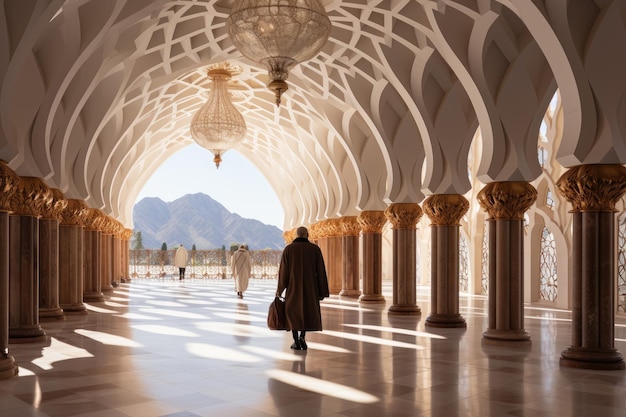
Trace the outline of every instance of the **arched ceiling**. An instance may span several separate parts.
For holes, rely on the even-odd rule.
[[[479,125],[482,133],[482,156],[478,176],[482,181],[533,180],[540,171],[536,156],[538,129],[550,99],[559,86],[566,111],[567,133],[572,139],[560,149],[561,161],[568,164],[626,161],[623,139],[597,131],[624,131],[624,94],[626,59],[617,46],[599,46],[609,38],[617,45],[626,43],[625,21],[610,16],[626,15],[623,1],[509,0],[322,0],[332,22],[330,38],[317,57],[296,67],[289,75],[289,88],[277,110],[271,92],[264,87],[269,79],[264,68],[243,58],[230,41],[224,24],[233,0],[5,0],[0,11],[0,80],[0,155],[19,175],[41,177],[51,186],[130,225],[132,205],[146,181],[173,152],[192,143],[189,122],[203,102],[210,83],[205,71],[209,65],[226,61],[243,68],[231,83],[235,104],[246,120],[249,134],[237,149],[269,180],[285,210],[285,229],[327,218],[357,214],[362,210],[380,210],[394,202],[420,202],[430,193],[466,193],[470,187],[467,164],[469,148]],[[611,62],[617,91],[604,89],[598,63]],[[594,91],[604,93],[606,101],[594,102]],[[581,50],[584,39],[594,41]]]

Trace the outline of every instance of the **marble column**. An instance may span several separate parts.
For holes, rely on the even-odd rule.
[[[101,269],[101,290],[105,293],[113,292],[111,267],[112,261],[112,247],[111,220],[106,216],[104,216],[101,227],[101,259],[100,263]]]
[[[62,192],[58,189],[51,189],[52,197],[49,204],[45,205],[39,223],[39,318],[41,322],[61,320],[66,318],[59,304],[59,221],[61,214],[67,203]]]
[[[39,216],[45,204],[49,204],[53,194],[41,179],[34,177],[21,177],[16,191],[11,198],[11,206],[12,212],[9,217],[9,337],[10,343],[25,343],[40,342],[46,340],[46,333],[41,327],[39,321]]]
[[[531,344],[530,335],[524,330],[524,308],[523,304],[524,290],[524,256],[523,252],[524,224],[524,213],[530,208],[537,198],[537,192],[533,186],[526,182],[493,182],[486,185],[479,193],[477,198],[482,208],[488,213],[489,256],[488,328],[483,334],[483,343],[500,345]]]
[[[460,221],[469,208],[469,201],[462,196],[457,194],[436,194],[427,198],[423,205],[423,210],[431,221],[431,312],[425,323],[426,326],[435,327],[458,328],[466,328],[466,323],[459,311],[459,239]]]
[[[581,165],[570,169],[558,180],[557,185],[560,192],[572,205],[573,226],[572,235],[572,345],[561,354],[560,365],[566,367],[605,370],[618,370],[625,369],[625,363],[621,353],[616,350],[614,344],[616,267],[615,205],[626,192],[626,168],[621,165]]]
[[[112,241],[112,251],[111,266],[113,286],[118,287],[121,281],[120,276],[120,262],[121,248],[119,234],[119,225],[117,221],[113,220]]]
[[[83,302],[84,276],[83,256],[84,244],[84,236],[83,227],[85,212],[87,208],[86,204],[82,200],[72,199],[66,200],[68,204],[62,212],[62,218],[59,230],[59,302],[61,307],[66,315],[70,314],[74,315],[87,314],[86,307]]]
[[[122,264],[123,282],[127,282],[127,283],[131,281],[130,274],[130,240],[132,237],[132,229],[126,228],[123,233],[122,260]],[[193,253],[191,258],[194,259]]]
[[[96,209],[90,208],[85,210],[84,246],[83,257],[84,277],[83,300],[89,302],[99,302],[104,301],[104,296],[101,290],[101,268],[100,264],[101,258],[101,246],[100,228],[103,217],[102,211]]]
[[[340,219],[342,247],[342,288],[339,294],[342,297],[358,298],[361,294],[360,287],[359,260],[359,243],[360,227],[356,216],[345,216]]]
[[[329,291],[331,295],[336,295],[340,293],[342,284],[341,271],[341,241],[339,235],[339,226],[338,219],[326,219],[309,226],[309,240],[316,243],[320,247],[324,260],[328,279]]]
[[[389,307],[388,314],[406,315],[421,314],[421,310],[416,303],[416,225],[422,215],[422,211],[419,205],[414,203],[393,203],[385,211],[385,216],[392,225],[393,233],[393,304]]]
[[[386,222],[386,218],[383,211],[368,210],[360,213],[357,219],[362,232],[362,238],[363,286],[362,290],[363,292],[359,298],[359,303],[385,303],[385,299],[382,293],[382,230]]]
[[[10,201],[20,181],[19,176],[8,167],[5,162],[0,160],[0,380],[8,379],[18,374],[18,368],[13,357],[9,353],[9,242],[9,221]]]

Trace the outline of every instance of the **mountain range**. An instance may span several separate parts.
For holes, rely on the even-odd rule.
[[[141,200],[133,207],[134,234],[140,230],[144,249],[161,249],[163,242],[171,249],[183,244],[189,250],[195,244],[197,250],[227,248],[236,243],[246,243],[250,250],[273,249],[283,249],[285,245],[282,231],[275,226],[265,224],[257,220],[243,218],[235,213],[231,213],[222,205],[206,194],[198,193],[186,195],[172,202],[165,202],[157,197],[148,197]],[[130,248],[135,248],[134,236]]]

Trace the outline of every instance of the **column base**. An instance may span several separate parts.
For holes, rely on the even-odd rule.
[[[483,333],[482,342],[484,344],[502,346],[528,346],[532,343],[530,339],[530,335],[523,329],[519,330],[508,330],[488,329]]]
[[[444,328],[466,328],[467,326],[464,318],[459,314],[432,314],[425,320],[425,326],[431,327]]]
[[[359,298],[361,294],[361,292],[360,290],[350,289],[343,289],[339,294],[340,297],[357,298]]]
[[[381,294],[363,294],[358,299],[359,303],[368,304],[382,304],[386,303],[385,297]]]
[[[79,303],[81,304],[61,304],[61,307],[66,315],[84,315],[88,314],[86,307],[83,303]]]
[[[84,301],[93,302],[101,302],[105,300],[104,295],[100,292],[95,292],[91,293],[84,293],[83,295],[83,299]]]
[[[36,343],[45,341],[47,337],[45,331],[38,325],[34,325],[22,326],[9,329],[9,343],[19,344],[24,343]]]
[[[114,286],[109,285],[107,286],[103,286],[101,290],[103,293],[106,292],[112,292],[114,288],[112,287]]]
[[[570,347],[561,353],[560,366],[565,367],[582,369],[603,370],[624,370],[626,365],[622,356],[617,350],[597,350],[575,347]]]
[[[6,355],[2,355],[0,358],[0,380],[8,379],[17,375],[19,370],[19,369],[14,360],[13,357]]]
[[[418,306],[412,305],[391,305],[388,310],[388,314],[393,315],[421,315],[421,310]]]
[[[49,308],[39,308],[39,322],[48,322],[53,321],[64,320],[65,318],[63,311],[60,307],[53,307]]]

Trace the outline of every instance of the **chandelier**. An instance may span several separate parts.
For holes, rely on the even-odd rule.
[[[267,87],[275,92],[276,106],[280,105],[282,93],[288,89],[286,81],[290,69],[298,63],[308,60],[317,54],[328,38],[331,25],[324,8],[319,0],[235,0],[231,13],[226,22],[229,34],[235,46],[244,56],[253,61],[264,65],[268,69],[271,80]]]
[[[227,86],[227,82],[231,79],[233,72],[238,72],[237,68],[228,64],[221,64],[208,69],[207,75],[213,81],[208,100],[192,118],[190,130],[192,138],[201,146],[211,151],[214,155],[214,161],[218,169],[222,154],[242,141],[246,133],[246,125],[242,115],[231,102]]]

